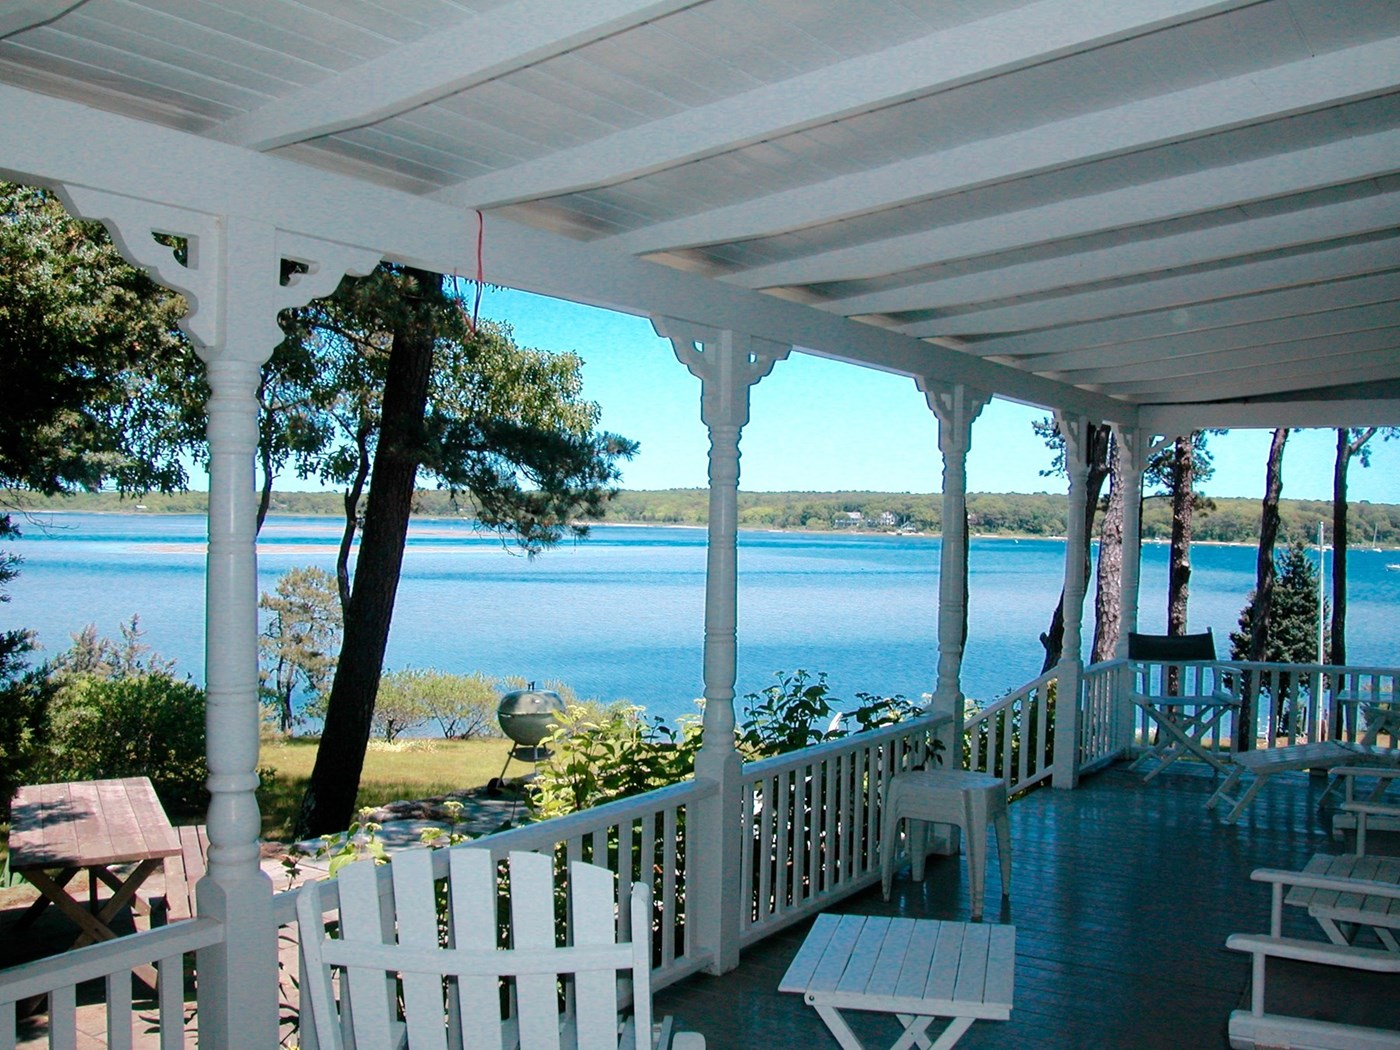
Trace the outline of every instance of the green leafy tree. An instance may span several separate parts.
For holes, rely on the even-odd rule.
[[[16,789],[26,781],[48,737],[48,707],[53,687],[44,669],[34,670],[27,667],[27,656],[36,649],[32,633],[21,628],[0,632],[0,820],[7,818],[9,803]],[[0,604],[11,601],[6,586],[16,577],[21,558],[9,552],[0,552]],[[0,538],[11,538],[17,533],[6,516],[0,516]]]
[[[73,220],[49,191],[0,182],[0,389],[5,391],[5,411],[0,414],[0,486],[51,494],[113,482],[122,492],[173,491],[185,487],[187,476],[182,454],[203,442],[204,385],[189,378],[200,373],[189,344],[176,324],[185,312],[184,300],[124,261],[99,224]]]
[[[579,520],[599,517],[619,475],[617,461],[634,453],[635,444],[596,430],[599,408],[582,397],[579,359],[571,355],[552,355],[517,347],[505,327],[474,323],[447,293],[441,275],[386,264],[366,279],[345,281],[334,295],[284,317],[291,350],[315,358],[318,385],[302,410],[306,430],[326,435],[325,443],[299,454],[297,470],[344,488],[345,525],[336,574],[344,612],[344,640],[326,706],[325,727],[298,824],[303,836],[335,831],[348,825],[368,742],[416,483],[424,474],[455,495],[469,496],[477,520],[533,555],[569,535],[586,534]],[[361,536],[353,581],[348,570],[350,546],[357,532]]]
[[[264,699],[280,732],[289,733],[296,722],[293,701],[298,692],[308,694],[312,708],[316,706],[334,670],[342,627],[341,614],[334,577],[315,566],[291,569],[279,579],[274,592],[260,595],[259,606],[270,614],[259,639],[263,667],[260,674]]]
[[[424,698],[424,691],[421,687],[424,672],[409,670],[385,672],[380,678],[372,721],[373,733],[386,742],[391,742],[407,731],[421,727],[431,719],[431,712]]]
[[[34,764],[34,773],[46,782],[148,775],[165,804],[182,812],[201,813],[207,804],[206,782],[209,775],[205,753],[205,694],[197,685],[174,678],[174,665],[143,643],[137,616],[122,626],[120,642],[98,636],[92,625],[74,634],[71,647],[54,659],[46,681],[50,691],[44,741]]]
[[[5,399],[0,417],[0,501],[22,507],[34,494],[51,495],[113,483],[120,492],[175,491],[187,483],[182,455],[202,441],[202,383],[188,381],[197,370],[190,345],[176,326],[186,307],[182,298],[160,287],[123,260],[100,225],[72,219],[49,191],[0,181],[0,387]],[[48,733],[47,706],[54,687],[43,668],[29,670],[26,657],[35,649],[27,631],[0,632],[0,797],[10,799],[9,783],[34,761],[35,747]],[[20,563],[15,555],[0,551],[0,585],[14,578]],[[0,540],[16,539],[20,532],[9,513],[0,515]]]
[[[98,635],[96,624],[88,624],[81,630],[72,634],[70,647],[52,660],[51,673],[60,680],[89,676],[105,680],[141,674],[158,674],[173,676],[176,663],[161,657],[142,641],[144,633],[140,628],[138,614],[133,613],[129,621],[119,625],[120,642]]]
[[[496,712],[501,695],[494,680],[478,671],[468,675],[448,674],[436,671],[417,671],[419,692],[431,720],[436,721],[445,738],[466,740],[481,737],[498,737],[502,735],[496,720]]]
[[[164,673],[140,673],[105,679],[91,674],[65,680],[54,697],[50,719],[51,737],[39,765],[46,781],[117,778],[140,775],[149,777],[164,803],[183,812],[202,812],[207,804],[206,782],[209,775],[205,754],[205,693],[190,681],[178,681]]]

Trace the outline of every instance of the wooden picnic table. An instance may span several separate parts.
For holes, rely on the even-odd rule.
[[[148,777],[33,785],[19,789],[11,806],[10,867],[37,888],[41,895],[18,922],[27,926],[52,902],[82,931],[73,947],[116,937],[110,923],[128,907],[147,915],[150,907],[137,893],[143,882],[169,857],[181,853],[180,840],[163,809]],[[82,871],[88,872],[88,907],[84,907],[67,891],[68,884]],[[109,899],[98,901],[99,882],[114,891]],[[123,874],[116,869],[135,865]]]

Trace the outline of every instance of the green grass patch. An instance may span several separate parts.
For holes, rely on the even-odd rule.
[[[500,773],[511,744],[505,739],[463,741],[414,738],[388,745],[372,741],[366,757],[357,797],[357,808],[382,805],[397,800],[414,800],[482,786]],[[263,741],[258,765],[275,769],[275,776],[265,779],[258,792],[264,840],[291,842],[292,830],[316,756],[318,740],[309,738],[295,738],[285,741]],[[514,777],[526,773],[529,767],[513,760],[507,775]]]

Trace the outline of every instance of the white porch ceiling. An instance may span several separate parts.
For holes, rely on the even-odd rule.
[[[265,178],[262,194],[290,212],[296,195],[268,191],[301,179],[306,193],[343,198],[345,212],[387,209],[403,217],[390,241],[383,214],[340,219],[337,237],[447,270],[472,273],[477,209],[486,215],[487,279],[639,312],[736,328],[867,365],[964,381],[1022,399],[1160,428],[1197,425],[1400,423],[1400,3],[1395,0],[23,0],[0,8],[0,168],[18,177],[91,182],[196,207],[190,174],[159,176],[160,167],[200,165],[224,202]]]

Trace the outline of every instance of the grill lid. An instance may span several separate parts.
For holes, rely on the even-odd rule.
[[[565,710],[565,705],[558,693],[551,690],[536,690],[532,682],[530,688],[507,693],[500,701],[497,712],[498,722],[505,735],[521,747],[536,747],[549,735],[551,726]]]

